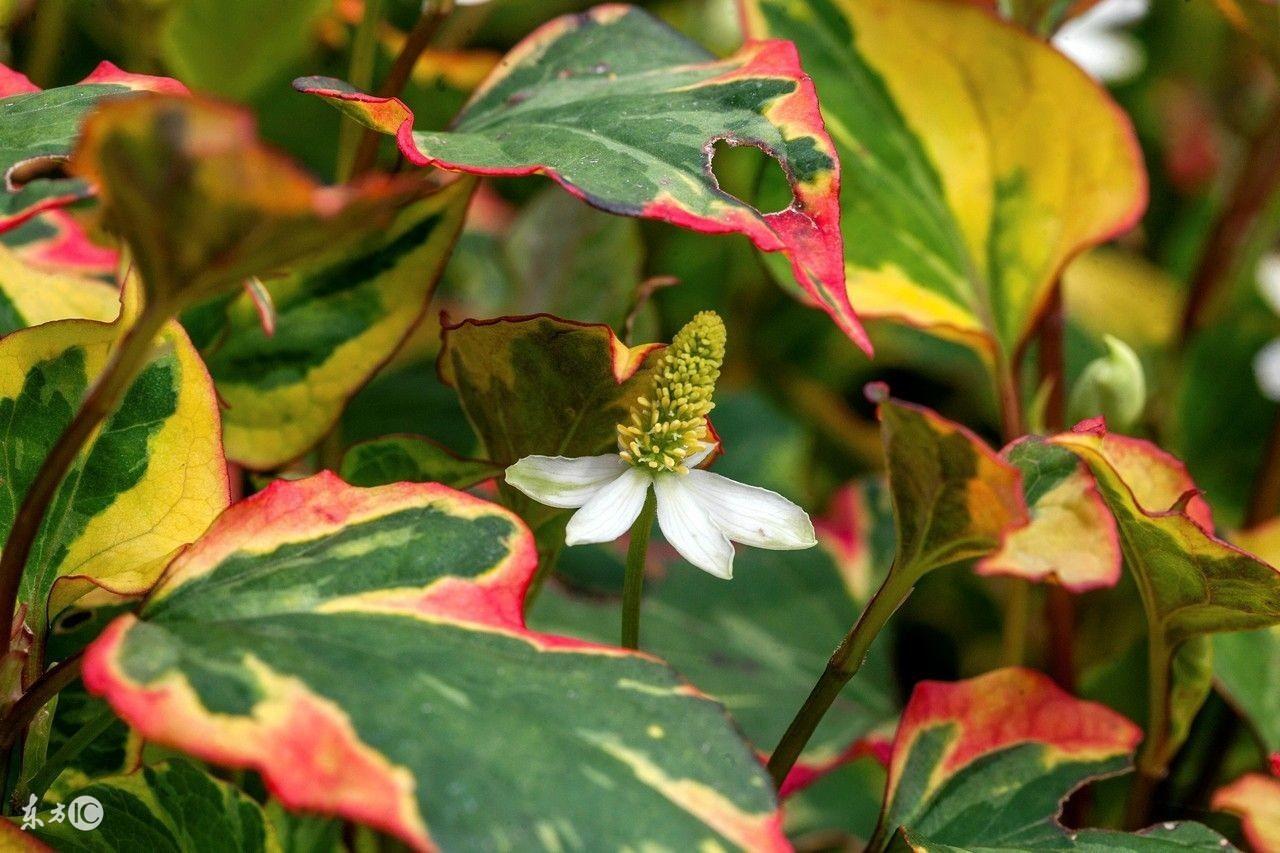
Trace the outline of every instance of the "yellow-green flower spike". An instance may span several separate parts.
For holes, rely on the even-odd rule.
[[[654,384],[650,396],[638,398],[631,411],[630,423],[618,425],[620,456],[631,465],[653,471],[668,471],[686,473],[685,459],[700,449],[708,434],[706,418],[714,407],[712,397],[723,360],[727,334],[723,321],[714,311],[704,311],[699,313],[679,331],[663,354],[654,376]]]

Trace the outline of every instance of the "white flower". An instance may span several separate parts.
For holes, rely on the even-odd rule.
[[[1142,68],[1145,58],[1141,47],[1134,38],[1124,31],[1125,27],[1143,18],[1148,12],[1149,0],[1103,0],[1083,14],[1067,22],[1052,38],[1052,43],[1093,78],[1105,82],[1120,82],[1135,76]]]
[[[685,560],[717,577],[731,579],[734,553],[731,542],[777,550],[805,549],[816,544],[813,525],[805,511],[775,492],[737,482],[711,472],[692,468],[707,458],[714,445],[709,444],[686,459],[688,471],[648,470],[628,463],[617,453],[577,458],[528,456],[506,469],[506,482],[544,505],[577,509],[566,527],[566,543],[572,545],[613,541],[628,531],[641,512],[650,486],[655,490],[657,521],[666,539]]]

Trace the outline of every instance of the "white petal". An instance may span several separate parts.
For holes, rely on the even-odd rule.
[[[573,545],[612,541],[627,532],[642,510],[651,479],[650,475],[628,465],[625,471],[597,491],[571,518],[566,528],[566,544]]]
[[[1256,270],[1256,277],[1260,293],[1274,312],[1280,314],[1280,254],[1268,253],[1259,260]]]
[[[729,540],[711,518],[699,497],[688,485],[688,475],[665,473],[653,478],[657,501],[657,520],[667,541],[691,564],[717,577],[727,579],[732,578],[733,548]]]
[[[1145,63],[1145,54],[1137,41],[1125,33],[1082,29],[1073,31],[1065,27],[1053,39],[1053,44],[1092,77],[1103,82],[1118,82],[1131,78],[1139,72]]]
[[[1262,348],[1255,356],[1253,362],[1253,368],[1256,380],[1263,396],[1272,402],[1280,402],[1280,339],[1272,341]]]
[[[507,482],[526,495],[543,504],[563,508],[574,508],[582,506],[603,486],[618,477],[628,466],[616,453],[598,456],[574,458],[539,456],[524,457],[506,469],[505,477]]]
[[[1102,0],[1083,14],[1070,21],[1064,28],[1074,25],[1111,29],[1121,27],[1137,22],[1146,16],[1149,10],[1149,0]]]
[[[702,442],[702,447],[698,450],[691,454],[683,460],[683,464],[688,468],[692,469],[699,465],[717,448],[717,442]]]
[[[685,478],[689,489],[693,491],[712,520],[729,539],[749,546],[778,550],[808,549],[816,544],[814,528],[809,517],[801,508],[777,493],[761,488],[740,483],[710,471],[692,470]]]

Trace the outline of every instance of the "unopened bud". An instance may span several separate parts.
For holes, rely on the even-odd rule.
[[[1121,431],[1131,428],[1137,421],[1145,408],[1147,391],[1143,367],[1136,353],[1122,341],[1109,335],[1104,338],[1108,352],[1087,365],[1073,388],[1069,402],[1069,413],[1072,423],[1101,415],[1111,428]]]

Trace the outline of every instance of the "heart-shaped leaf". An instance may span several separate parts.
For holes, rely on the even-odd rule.
[[[0,335],[55,320],[78,318],[106,321],[114,320],[120,312],[120,290],[99,280],[63,273],[53,274],[32,268],[10,249],[0,246]]]
[[[43,824],[32,832],[58,850],[84,849],[87,832],[93,840],[91,849],[114,850],[144,849],[158,851],[232,849],[249,853],[279,850],[278,842],[262,808],[251,797],[229,784],[216,779],[189,761],[174,759],[158,766],[146,767],[132,773],[99,779],[71,791],[61,798],[65,808],[81,797],[93,797],[101,806],[101,823],[88,831],[71,823],[65,810],[57,821],[48,803],[35,815]]]
[[[890,318],[965,342],[988,354],[1013,353],[1032,330],[1061,269],[1074,254],[1134,225],[1145,205],[1146,179],[1132,127],[1121,111],[1081,70],[1047,44],[969,4],[939,0],[745,0],[748,32],[794,41],[819,93],[823,112],[843,166],[841,205],[849,299],[861,316]]]
[[[65,206],[93,196],[93,188],[87,180],[66,174],[65,167],[86,115],[105,99],[122,97],[145,91],[183,94],[187,89],[173,79],[126,73],[105,61],[80,83],[42,91],[19,73],[0,65],[0,232],[13,227],[39,212]]]
[[[1240,815],[1244,836],[1252,848],[1260,853],[1280,849],[1280,778],[1252,772],[1215,791],[1211,802],[1212,808]]]
[[[487,459],[505,467],[528,455],[590,456],[616,446],[616,425],[625,421],[634,400],[648,389],[658,343],[627,347],[608,326],[578,323],[544,315],[487,320],[465,320],[454,325],[446,320],[438,366],[441,379],[455,390],[485,449]]]
[[[891,558],[892,520],[884,487],[871,483],[847,489],[834,517],[818,529],[840,526],[842,538],[821,534],[823,548],[799,552],[745,550],[738,556],[733,584],[725,585],[705,573],[673,567],[659,580],[649,580],[641,611],[645,648],[662,657],[727,707],[750,741],[764,752],[773,747],[786,728],[795,709],[827,662],[833,641],[852,624],[866,599],[857,597],[841,569],[857,560],[873,562],[872,579],[883,576]],[[867,663],[823,720],[788,779],[787,794],[867,751],[862,741],[897,718],[898,702],[886,644],[876,644]],[[539,595],[530,615],[531,624],[541,629],[607,643],[618,634],[618,601],[575,595],[552,586]],[[599,548],[592,562],[608,562],[608,553]]]
[[[519,44],[482,84],[447,132],[414,131],[412,111],[399,99],[372,97],[332,78],[300,78],[294,87],[321,96],[369,127],[395,136],[404,157],[417,164],[488,175],[545,174],[593,205],[614,213],[658,219],[702,231],[743,233],[765,252],[783,252],[807,293],[864,349],[871,349],[845,295],[838,203],[839,163],[820,116],[816,96],[792,45],[783,41],[751,41],[722,61],[644,12],[625,5],[611,4],[548,22]],[[715,142],[758,147],[781,163],[794,197],[780,212],[763,213],[722,191],[710,167]]]
[[[975,568],[979,574],[1015,576],[1034,581],[1051,580],[1074,592],[1113,586],[1121,576],[1121,556],[1118,534],[1113,520],[1087,468],[1073,453],[1035,437],[1027,437],[1006,448],[1002,455],[1020,469],[1025,500],[1032,518],[1029,524],[1008,534],[998,551],[980,561]]]
[[[301,481],[281,482],[226,511],[201,540],[177,558],[138,616],[122,616],[88,649],[84,680],[145,737],[225,765],[254,767],[286,806],[341,815],[390,832],[418,849],[497,847],[535,836],[547,848],[588,841],[603,848],[631,847],[784,849],[776,806],[765,772],[717,706],[693,689],[664,664],[649,656],[528,631],[521,617],[523,597],[535,569],[533,538],[517,518],[500,507],[435,484],[405,484],[359,490],[325,473]]]
[[[1101,831],[1069,832],[1056,821],[1066,796],[1088,781],[1125,772],[1142,732],[1130,721],[1103,705],[1073,698],[1039,673],[1013,667],[956,683],[924,682],[917,685],[899,723],[891,755],[885,801],[877,833],[867,850],[885,850],[896,840],[917,851],[983,851],[1181,849],[1173,840],[1190,841],[1191,849],[1222,850],[1226,846],[1221,837],[1202,827],[1167,826],[1136,838]]]
[[[254,469],[273,468],[306,452],[332,428],[348,399],[393,355],[423,315],[459,230],[474,183],[467,178],[401,210],[389,226],[343,252],[264,283],[276,312],[273,330],[265,330],[253,298],[246,292],[220,312],[221,323],[202,332],[211,339],[204,351],[206,362],[226,407],[223,432],[229,458]]]
[[[147,310],[168,314],[241,285],[248,277],[263,276],[324,253],[338,255],[367,236],[388,228],[396,209],[428,191],[426,185],[412,178],[373,178],[356,185],[323,188],[291,162],[259,142],[251,115],[236,108],[201,99],[149,95],[101,105],[86,122],[72,161],[73,171],[98,186],[107,222],[128,245],[145,290]]]
[[[466,489],[483,481],[501,476],[503,467],[484,460],[461,458],[436,442],[420,436],[397,435],[380,438],[357,444],[350,448],[342,460],[341,477],[352,485],[368,487],[401,482],[436,482],[458,489]]]
[[[149,360],[62,482],[41,527],[22,579],[19,600],[27,605],[27,622],[42,636],[46,619],[95,585],[126,596],[148,591],[174,549],[195,540],[228,503],[228,480],[221,448],[217,400],[207,372],[181,328],[171,323],[157,339]],[[0,540],[9,534],[16,510],[50,448],[66,428],[120,336],[120,326],[85,320],[67,320],[19,330],[0,339],[0,421],[8,425],[0,436],[0,531]]]

